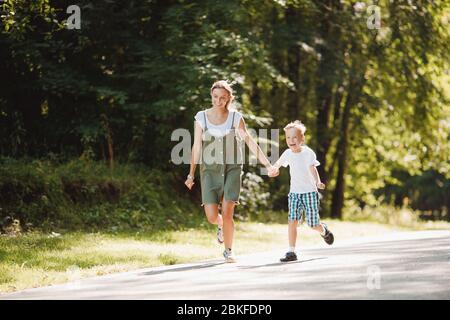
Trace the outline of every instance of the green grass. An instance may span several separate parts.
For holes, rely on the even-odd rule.
[[[222,247],[216,243],[215,230],[212,226],[204,229],[188,229],[181,231],[152,232],[102,233],[87,233],[73,232],[56,236],[49,234],[35,232],[16,237],[0,236],[0,292],[4,293],[23,289],[68,282],[76,279],[132,270],[147,267],[177,264],[221,257]],[[283,248],[287,241],[287,224],[281,223],[236,222],[235,245],[236,255]],[[333,231],[337,240],[342,240],[360,236],[380,235],[391,231],[434,229],[450,229],[450,224],[445,222],[423,223],[412,228],[401,227],[371,222],[346,222],[331,220],[325,220]],[[299,229],[299,246],[323,243],[317,233],[303,225]]]

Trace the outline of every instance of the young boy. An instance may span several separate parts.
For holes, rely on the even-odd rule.
[[[324,189],[325,185],[321,181],[316,166],[320,165],[313,150],[304,145],[306,127],[299,121],[297,120],[288,124],[284,129],[286,136],[286,142],[288,146],[279,159],[274,165],[274,169],[268,173],[271,178],[279,175],[279,166],[290,167],[290,191],[288,197],[288,204],[289,208],[288,221],[289,250],[284,257],[279,260],[282,262],[294,261],[298,259],[295,250],[298,223],[302,218],[302,214],[305,214],[308,225],[313,229],[319,232],[327,244],[331,245],[334,241],[334,237],[325,224],[320,222],[319,211],[319,196],[318,189]]]

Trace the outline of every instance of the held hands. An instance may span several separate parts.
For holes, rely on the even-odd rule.
[[[270,167],[267,167],[268,172],[268,176],[271,177],[275,177],[279,175],[279,169],[277,167],[273,166],[268,166]]]

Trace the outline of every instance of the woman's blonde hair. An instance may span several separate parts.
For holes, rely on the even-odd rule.
[[[210,91],[211,95],[214,89],[222,89],[226,90],[229,94],[229,100],[227,103],[226,108],[229,109],[229,107],[235,98],[233,94],[233,90],[230,84],[225,80],[220,80],[213,83]]]
[[[295,121],[288,124],[284,127],[284,130],[285,132],[290,129],[293,128],[297,129],[297,131],[301,138],[303,144],[305,140],[305,135],[306,129],[305,125],[299,120],[295,120]]]

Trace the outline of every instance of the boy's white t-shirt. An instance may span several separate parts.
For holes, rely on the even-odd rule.
[[[289,149],[285,150],[279,159],[279,164],[285,167],[289,165],[290,175],[290,193],[306,193],[310,192],[317,191],[317,188],[315,183],[314,178],[310,170],[310,165],[319,166],[320,162],[316,160],[316,155],[313,150],[306,146],[301,146],[301,152],[295,153]]]
[[[242,118],[242,114],[235,110],[230,110],[228,116],[227,120],[223,123],[219,125],[215,125],[209,122],[208,118],[204,111],[200,111],[194,116],[195,120],[199,123],[203,130],[205,130],[205,118],[206,116],[206,121],[208,132],[212,135],[216,137],[222,137],[229,133],[232,126],[233,117],[233,113],[235,113],[234,118],[234,128],[237,129]]]

